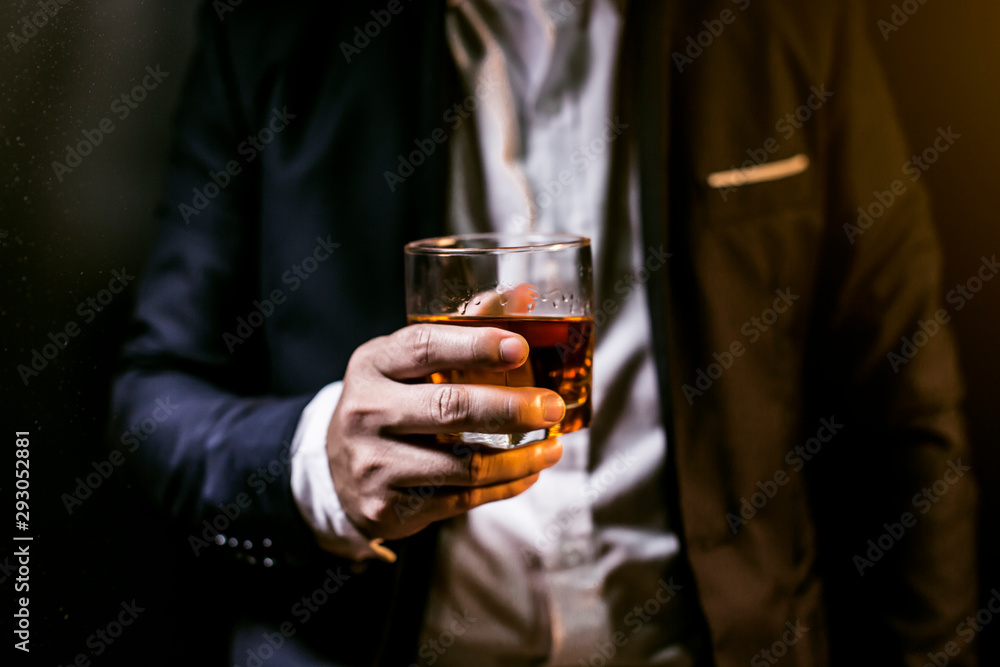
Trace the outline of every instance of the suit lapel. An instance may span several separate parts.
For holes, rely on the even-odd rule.
[[[631,118],[637,128],[635,149],[640,181],[640,208],[642,239],[646,250],[664,248],[671,253],[670,221],[673,216],[671,190],[675,168],[671,156],[671,134],[672,73],[670,67],[670,47],[677,2],[630,2],[627,24],[622,72],[621,104],[627,118]],[[676,454],[670,384],[668,313],[669,309],[669,277],[672,272],[671,258],[664,270],[652,272],[646,286],[661,407],[661,414],[668,440],[664,483],[672,528],[682,537],[675,468]]]
[[[392,595],[385,603],[387,610],[374,664],[394,667],[414,663],[428,598],[438,538],[438,526],[434,524],[416,535],[389,545],[397,554]],[[407,58],[419,58],[419,65],[408,70],[420,79],[414,101],[417,132],[415,139],[429,136],[435,129],[444,127],[443,112],[460,99],[460,85],[444,37],[444,3],[429,3],[418,9],[420,17],[410,28],[421,32],[419,53],[400,54],[400,69]],[[410,240],[440,235],[445,229],[449,151],[444,145],[413,173],[413,187],[399,192],[400,198],[397,203],[406,238]],[[413,149],[412,144],[401,147],[401,154]],[[396,114],[405,115],[407,110],[397,109]],[[402,262],[402,248],[398,248],[399,255]]]

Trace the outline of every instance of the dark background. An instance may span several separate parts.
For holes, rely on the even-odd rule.
[[[38,10],[36,2],[7,2],[0,10],[0,157],[0,346],[2,350],[0,419],[10,468],[15,429],[31,432],[31,581],[32,661],[16,653],[17,664],[69,664],[82,652],[96,664],[173,664],[214,631],[212,605],[226,598],[217,579],[194,567],[185,543],[170,551],[142,518],[144,509],[128,484],[128,460],[69,515],[62,498],[109,456],[103,439],[109,379],[133,293],[131,286],[87,323],[77,306],[106,287],[115,270],[139,274],[151,240],[153,207],[161,190],[170,120],[193,41],[194,0],[71,0],[16,53],[5,33],[20,30],[20,17]],[[962,137],[923,178],[932,196],[946,258],[944,293],[974,274],[982,259],[1000,251],[1000,233],[993,195],[998,183],[1000,96],[1000,4],[983,0],[927,1],[902,28],[884,39],[875,21],[890,18],[892,1],[869,0],[872,36],[884,60],[912,148],[931,145],[939,127],[951,127]],[[969,427],[982,494],[980,553],[983,597],[1000,584],[1000,542],[992,518],[1000,507],[1000,417],[995,409],[1000,358],[997,345],[1000,281],[989,283],[953,320],[969,388]],[[107,116],[117,128],[60,183],[50,165]],[[82,330],[26,388],[15,369],[73,320]],[[139,83],[149,65],[171,74],[123,121],[110,111],[111,101]],[[98,656],[86,641],[132,601],[144,610],[127,630]],[[998,631],[991,627],[978,638],[983,665],[999,664]],[[13,573],[0,569],[5,629],[13,609]],[[12,473],[0,475],[0,497],[12,507]],[[0,566],[9,565],[9,535],[0,540]]]

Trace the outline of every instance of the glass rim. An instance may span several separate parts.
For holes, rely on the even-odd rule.
[[[480,255],[543,252],[549,252],[577,248],[589,247],[591,242],[589,237],[562,233],[544,233],[534,232],[524,233],[490,232],[441,236],[413,241],[404,246],[404,253],[414,255]],[[478,244],[473,247],[456,247],[456,242]],[[500,239],[509,239],[509,244]],[[495,245],[487,245],[490,241]]]

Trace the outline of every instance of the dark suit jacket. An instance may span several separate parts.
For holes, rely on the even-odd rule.
[[[909,155],[855,4],[724,1],[661,4],[632,0],[621,67],[620,116],[639,158],[645,243],[672,252],[667,271],[652,272],[648,288],[671,466],[668,485],[718,666],[758,663],[792,623],[810,628],[790,649],[784,664],[923,664],[926,651],[940,651],[975,600],[973,549],[975,487],[971,474],[960,478],[924,513],[913,497],[967,458],[959,409],[961,393],[952,338],[945,325],[902,364],[890,359],[939,308],[940,259],[925,194],[903,169]],[[229,559],[241,582],[232,594],[234,662],[280,643],[265,664],[406,664],[413,655],[434,543],[433,530],[396,544],[400,563],[356,566],[318,551],[290,495],[287,448],[301,411],[319,387],[340,378],[355,347],[404,325],[402,251],[403,242],[442,231],[449,153],[444,143],[391,190],[385,177],[437,130],[454,128],[453,105],[463,99],[443,38],[443,3],[402,3],[387,25],[371,24],[382,3],[245,2],[220,17],[208,2],[202,11],[200,45],[188,75],[158,232],[113,397],[117,433],[148,416],[163,397],[179,406],[139,448],[141,485],[204,561]],[[710,172],[806,154],[811,167],[797,176],[718,191],[705,181]],[[846,227],[882,197],[885,206],[858,235]],[[899,536],[883,536],[909,512],[915,521]],[[791,305],[775,318],[779,290]],[[971,646],[954,663],[971,664]],[[834,93],[820,103],[811,88]],[[744,351],[723,363],[736,342]]]

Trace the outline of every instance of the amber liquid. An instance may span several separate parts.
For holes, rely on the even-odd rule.
[[[549,389],[559,394],[566,403],[566,415],[560,423],[549,429],[549,437],[575,432],[590,425],[593,342],[593,317],[541,318],[537,317],[417,316],[408,318],[410,323],[434,323],[480,327],[494,327],[514,332],[524,337],[529,346],[528,360],[519,368],[508,372],[454,371],[434,373],[429,380],[435,383],[457,383],[488,384],[513,387],[528,386]]]

